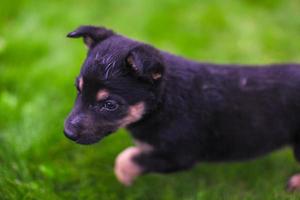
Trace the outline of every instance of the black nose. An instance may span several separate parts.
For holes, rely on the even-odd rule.
[[[64,131],[65,136],[70,139],[74,141],[78,140],[79,137],[78,134],[75,133],[65,128]]]

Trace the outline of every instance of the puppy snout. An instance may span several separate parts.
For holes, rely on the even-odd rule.
[[[82,118],[82,117],[80,114],[79,116],[75,116],[74,118],[70,120],[70,125],[74,126],[75,127],[79,127],[80,122]]]
[[[78,140],[80,136],[79,133],[81,130],[81,116],[75,116],[74,118],[70,118],[66,121],[64,131],[65,136],[70,139],[74,141]]]
[[[70,139],[74,141],[78,140],[79,136],[78,134],[73,131],[70,130],[66,128],[65,127],[64,132],[65,136]]]

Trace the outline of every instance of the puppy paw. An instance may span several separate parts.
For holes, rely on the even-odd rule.
[[[131,186],[137,176],[139,176],[142,172],[142,168],[136,164],[133,160],[133,157],[139,154],[140,154],[140,149],[137,147],[130,147],[126,149],[117,156],[115,163],[115,167],[114,171],[116,176],[120,183],[121,183],[126,186]]]
[[[296,174],[292,176],[289,180],[287,184],[287,191],[291,192],[296,191],[300,191],[300,174]]]

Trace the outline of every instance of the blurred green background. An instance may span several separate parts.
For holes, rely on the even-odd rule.
[[[300,199],[300,194],[289,194],[284,191],[285,182],[291,174],[300,170],[289,148],[259,159],[243,163],[219,164],[211,164],[203,163],[189,171],[166,175],[151,174],[138,179],[135,185],[129,188],[120,185],[115,178],[113,173],[114,157],[126,147],[133,143],[125,130],[121,130],[97,144],[89,146],[81,146],[73,143],[65,138],[62,132],[64,119],[72,107],[75,95],[73,84],[85,56],[86,50],[81,40],[70,40],[64,36],[81,24],[103,25],[127,36],[150,43],[164,50],[197,60],[224,63],[245,63],[300,62],[300,0],[200,0],[162,0],[158,1],[146,0],[109,1],[105,0],[56,0],[51,1],[17,0],[1,1],[0,8],[0,199],[156,199],[265,199]]]

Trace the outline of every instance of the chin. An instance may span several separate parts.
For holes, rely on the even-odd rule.
[[[84,145],[87,145],[94,144],[100,141],[102,138],[81,138],[77,140],[76,139],[76,143]]]
[[[76,140],[76,143],[84,145],[87,145],[94,144],[100,141],[106,136],[110,134],[112,132],[109,132],[104,134],[98,135],[86,135]]]

